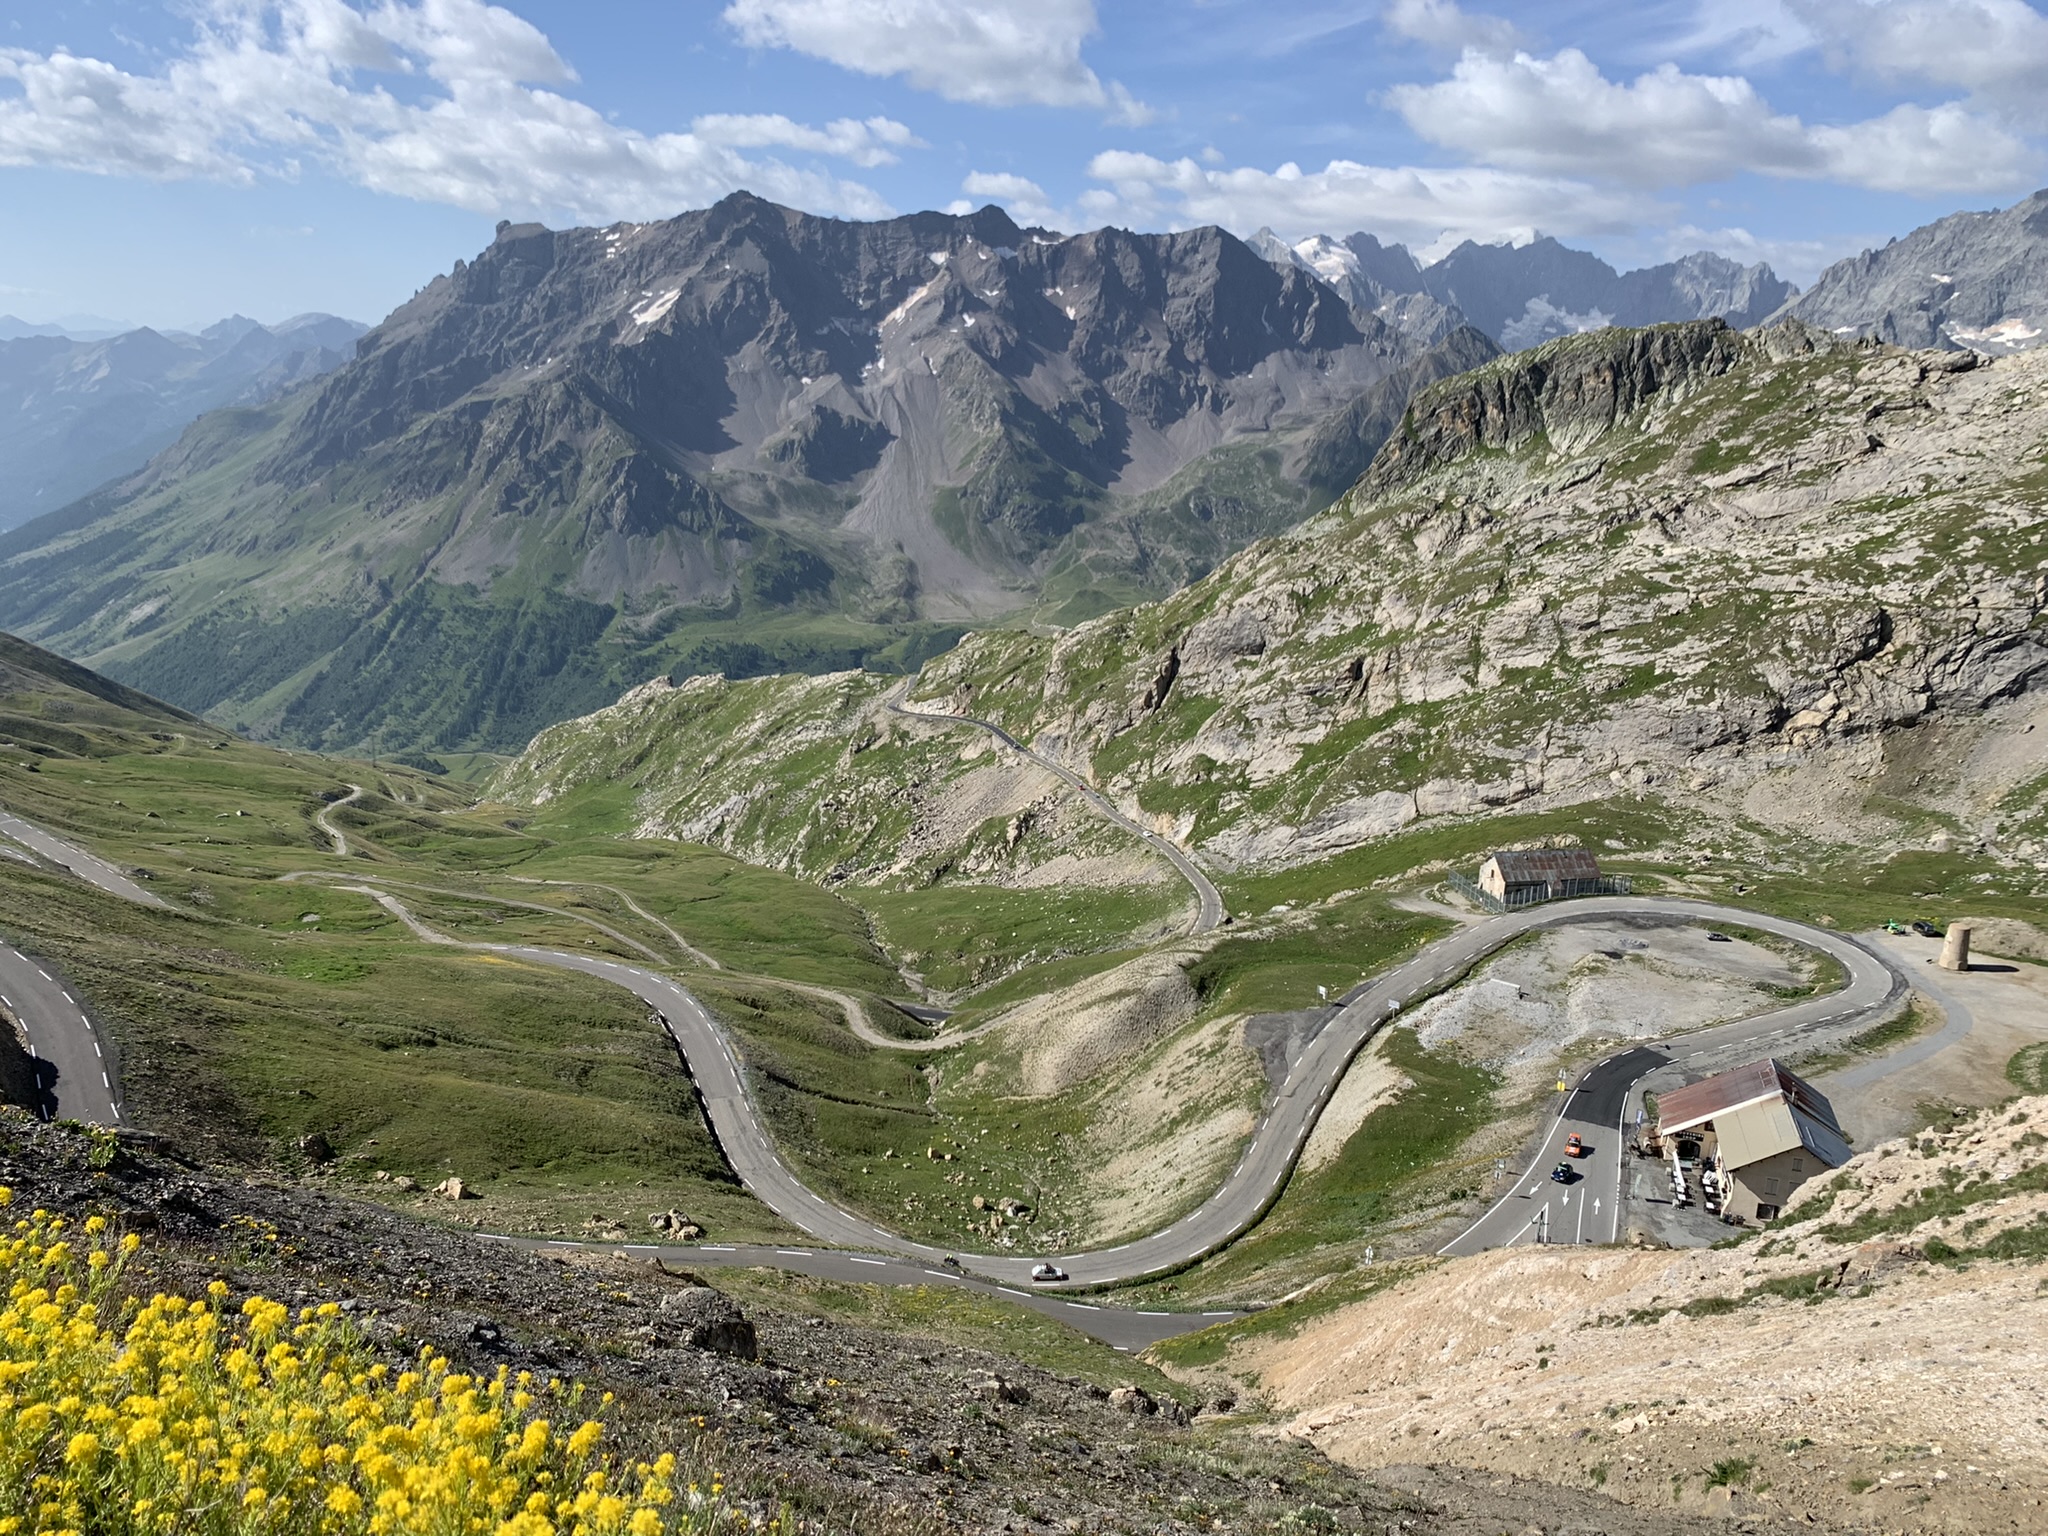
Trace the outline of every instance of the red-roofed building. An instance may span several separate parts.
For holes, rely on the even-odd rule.
[[[1746,1222],[1774,1220],[1791,1193],[1811,1176],[1843,1165],[1853,1154],[1826,1097],[1775,1061],[1767,1058],[1657,1096],[1657,1133],[1675,1162],[1684,1143],[1697,1143],[1701,1169],[1716,1176],[1710,1188],[1728,1219]]]

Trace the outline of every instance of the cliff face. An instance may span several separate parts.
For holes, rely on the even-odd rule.
[[[1723,321],[1710,320],[1638,330],[1611,329],[1472,371],[1419,394],[1374,461],[1361,487],[1362,495],[1381,495],[1478,451],[1519,449],[1541,437],[1560,452],[1592,442],[1659,395],[1669,398],[1728,371],[1745,355],[1743,341]]]
[[[986,718],[1080,768],[1125,806],[1223,865],[1290,865],[1451,821],[1612,801],[1662,806],[1681,839],[1726,837],[1737,823],[1820,845],[1909,846],[1937,819],[2021,866],[2048,860],[2048,800],[2026,741],[2048,672],[2048,360],[1839,345],[1796,325],[1743,337],[1710,323],[1573,337],[1429,388],[1358,487],[1320,519],[1247,550],[1180,594],[1058,633],[983,632],[922,668],[914,697]],[[647,826],[725,837],[708,811],[714,794],[775,808],[776,823],[750,822],[748,855],[817,870],[900,872],[937,853],[902,786],[939,801],[958,772],[877,710],[883,685],[848,678],[831,703],[841,739],[873,729],[873,739],[834,766],[774,745],[795,723],[747,732],[749,761],[715,790],[684,773],[634,772],[634,742],[681,730],[681,699],[621,731],[590,721],[550,733],[506,783],[517,794],[548,793],[603,771],[642,785]],[[759,712],[740,683],[719,692],[722,730]]]

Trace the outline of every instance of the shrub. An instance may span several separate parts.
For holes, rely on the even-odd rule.
[[[619,1467],[598,1450],[604,1427],[592,1417],[563,1432],[556,1423],[578,1419],[582,1387],[537,1387],[527,1373],[474,1378],[427,1350],[403,1372],[375,1359],[332,1304],[299,1311],[257,1296],[229,1315],[224,1283],[214,1281],[204,1301],[157,1293],[146,1302],[118,1302],[120,1270],[140,1239],[111,1241],[104,1218],[92,1217],[74,1238],[66,1220],[38,1210],[0,1238],[0,1536],[34,1531],[59,1536],[468,1536],[681,1536],[746,1527],[716,1485],[676,1490],[674,1457]]]

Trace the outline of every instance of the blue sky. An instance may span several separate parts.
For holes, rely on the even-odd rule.
[[[84,312],[173,326],[239,311],[269,321],[314,308],[372,321],[487,240],[500,216],[570,223],[665,217],[742,186],[802,208],[854,217],[994,201],[1055,228],[1272,227],[1289,238],[1364,229],[1430,254],[1457,242],[1552,234],[1629,267],[1706,246],[1808,282],[1821,265],[1958,208],[2000,206],[2048,181],[2048,16],[2021,0],[1801,0],[1464,6],[1441,0],[708,0],[510,0],[62,0],[0,16],[0,310],[38,321]]]

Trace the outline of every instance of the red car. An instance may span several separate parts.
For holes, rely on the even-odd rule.
[[[1576,1158],[1584,1156],[1586,1151],[1582,1138],[1578,1133],[1569,1133],[1564,1144],[1564,1151],[1566,1156]]]

